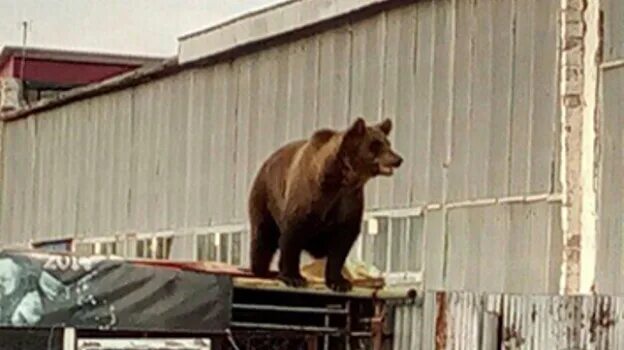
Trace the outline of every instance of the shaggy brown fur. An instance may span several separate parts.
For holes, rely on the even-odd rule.
[[[263,164],[253,183],[248,206],[251,228],[251,269],[256,276],[267,276],[273,255],[280,247],[279,278],[288,285],[298,287],[306,284],[300,273],[300,254],[305,250],[316,258],[327,257],[325,276],[326,284],[329,288],[339,291],[351,290],[351,285],[341,274],[344,262],[360,230],[364,204],[363,188],[368,180],[378,175],[391,176],[394,168],[399,167],[402,161],[401,157],[392,150],[387,137],[392,127],[391,121],[387,119],[377,125],[367,126],[362,118],[358,118],[346,131],[324,129],[316,131],[310,139],[291,142],[274,152]]]

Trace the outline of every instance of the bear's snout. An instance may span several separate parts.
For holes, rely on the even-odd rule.
[[[390,166],[397,168],[401,165],[403,161],[402,157],[396,154],[393,154],[394,158],[394,159],[390,164]]]

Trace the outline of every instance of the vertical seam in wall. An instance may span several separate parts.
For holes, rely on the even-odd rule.
[[[562,66],[561,54],[562,46],[562,27],[561,23],[562,16],[561,11],[556,11],[555,25],[557,28],[556,32],[555,51],[555,65],[556,69],[555,76],[555,102],[557,106],[555,110],[558,114],[554,117],[559,119],[559,121],[555,120],[553,124],[553,155],[552,155],[549,193],[554,194],[557,192],[556,182],[561,180],[556,176],[557,172],[556,168],[558,165],[561,173],[562,153],[561,149],[565,146],[562,143],[563,126],[562,121],[563,110],[559,101],[562,92],[561,87],[562,76],[560,67]],[[554,235],[558,233],[561,235],[558,239],[563,240],[563,230],[556,232],[554,227],[553,216],[558,214],[561,219],[561,208],[563,205],[559,204],[560,208],[558,213],[549,207],[548,230],[548,250],[549,254],[547,259],[548,267],[547,272],[546,287],[548,291],[554,290],[557,286],[557,282],[551,286],[551,279],[557,280],[556,274],[552,271],[552,264],[558,260],[553,257],[553,254],[563,254],[563,251],[553,251]]]
[[[315,75],[316,83],[316,93],[314,97],[314,107],[313,126],[315,129],[319,127],[319,123],[320,115],[319,116],[320,108],[320,104],[319,102],[321,94],[321,83],[320,85],[321,77],[321,71],[322,51],[322,47],[321,43],[322,35],[318,35],[313,39],[316,47],[316,77]]]
[[[376,120],[380,120],[383,119],[386,108],[385,104],[386,102],[384,90],[385,84],[385,76],[387,68],[386,52],[388,43],[387,32],[387,12],[383,12],[380,14],[381,18],[381,36],[380,34],[381,43],[380,47],[381,51],[381,62],[379,82],[379,98],[378,109],[377,113]]]
[[[507,180],[507,187],[505,193],[506,195],[510,195],[512,191],[512,180],[513,176],[512,172],[513,132],[514,120],[513,115],[515,110],[514,105],[515,84],[516,76],[515,68],[516,54],[516,30],[517,32],[516,23],[516,0],[511,0],[511,25],[510,70],[510,76],[509,105],[509,128],[507,131],[508,138],[507,147],[507,173],[509,174]]]
[[[192,71],[188,73],[188,92],[187,99],[188,107],[187,111],[186,138],[186,148],[185,152],[186,160],[185,187],[184,202],[185,200],[185,208],[183,222],[184,230],[189,226],[189,211],[192,206],[189,202],[190,200],[192,163],[192,144],[191,129],[194,110],[194,104],[191,102],[194,95],[194,85],[196,78],[196,72]]]
[[[430,25],[431,27],[429,37],[431,51],[430,54],[430,70],[428,78],[428,84],[427,88],[429,92],[428,99],[428,110],[426,114],[428,118],[427,143],[426,144],[427,149],[426,166],[426,201],[432,201],[431,194],[432,193],[431,186],[431,170],[434,165],[432,163],[432,152],[434,115],[433,114],[434,89],[435,55],[436,50],[435,46],[436,42],[435,38],[436,34],[436,0],[429,0],[429,5],[431,9],[432,16]]]
[[[528,80],[529,80],[528,85],[529,86],[527,99],[529,107],[528,113],[527,134],[527,151],[526,164],[525,193],[532,193],[533,151],[533,130],[535,118],[535,90],[535,70],[537,50],[536,49],[536,30],[538,25],[537,21],[539,20],[536,14],[537,2],[540,2],[544,0],[535,0],[528,3],[529,15],[533,19],[530,31],[530,45],[533,53],[530,57]]]
[[[448,200],[448,190],[450,167],[452,161],[453,127],[453,115],[455,100],[454,92],[455,86],[455,73],[456,45],[457,43],[456,36],[457,24],[456,26],[457,8],[457,0],[452,0],[451,5],[451,34],[449,66],[450,71],[449,76],[448,88],[450,99],[450,103],[447,116],[446,135],[446,155],[443,168],[442,202],[443,230],[443,264],[441,280],[443,286],[446,278],[448,253],[448,223],[447,221],[448,209],[446,205]],[[423,271],[426,271],[426,259],[423,259]],[[426,234],[423,238],[426,245]]]
[[[344,125],[348,125],[351,119],[352,107],[352,101],[353,79],[353,50],[354,52],[353,26],[351,20],[345,25],[347,26],[348,38],[347,43],[349,47],[348,68],[348,77],[346,97],[346,120],[343,121]]]
[[[473,58],[474,60],[474,37],[473,28],[476,24],[474,23],[475,19],[474,13],[476,5],[476,0],[469,0],[470,19],[467,30],[468,34],[468,58],[467,56],[468,63],[467,92],[468,99],[466,129],[467,151],[468,149],[467,160],[467,168],[463,176],[464,188],[464,198],[471,198],[470,183],[470,162],[473,149],[472,150],[473,144],[471,134],[473,119],[473,99],[472,92],[474,65]]]
[[[558,68],[560,72],[559,81],[559,93],[558,97],[559,103],[561,109],[560,116],[561,131],[560,136],[560,163],[559,180],[561,185],[562,201],[560,213],[561,218],[562,238],[563,243],[562,250],[562,261],[560,277],[559,290],[560,294],[565,294],[567,279],[566,242],[568,231],[568,195],[566,179],[567,175],[566,128],[566,107],[564,103],[564,97],[566,90],[564,66],[565,62],[564,58],[565,34],[565,18],[564,11],[567,5],[567,0],[561,0],[560,4],[559,15],[560,39],[561,45],[558,49],[557,55],[558,55],[560,64]]]

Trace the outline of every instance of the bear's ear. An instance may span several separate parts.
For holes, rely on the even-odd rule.
[[[387,118],[378,124],[379,129],[385,134],[388,135],[392,129],[392,121],[388,118]]]
[[[358,117],[353,123],[348,130],[347,133],[350,136],[363,136],[365,133],[366,129],[366,125],[364,120],[360,117]]]

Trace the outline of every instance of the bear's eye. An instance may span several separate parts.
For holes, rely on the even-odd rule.
[[[369,146],[372,153],[377,153],[381,150],[382,146],[382,143],[378,140],[373,140],[370,144]]]

